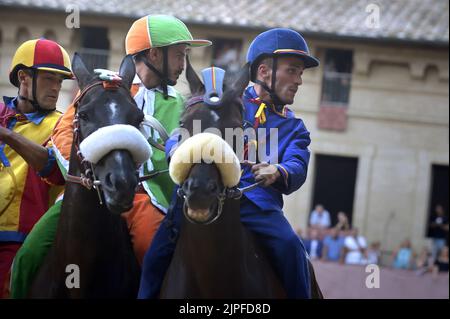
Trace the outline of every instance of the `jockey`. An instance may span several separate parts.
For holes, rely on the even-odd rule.
[[[184,99],[173,87],[176,83],[185,66],[185,58],[189,47],[199,47],[211,45],[211,41],[203,40],[195,40],[184,23],[175,17],[164,15],[148,15],[137,20],[133,23],[127,34],[125,42],[126,54],[134,57],[138,81],[134,81],[134,85],[131,91],[135,93],[134,98],[138,106],[143,112],[156,118],[169,133],[178,127],[179,120],[184,104]],[[140,264],[157,230],[167,211],[174,185],[166,171],[152,179],[142,182],[142,186],[136,193],[132,209],[122,215],[126,220],[132,240],[134,250]],[[14,263],[12,282],[12,298],[25,298],[28,289],[46,253],[54,241],[61,204],[60,200],[39,222],[22,248],[18,253]],[[72,125],[75,109],[71,104],[52,134],[52,139],[58,163],[64,176],[67,174],[73,135],[73,129]],[[153,155],[140,169],[140,175],[146,175],[153,171],[165,171],[168,167],[164,153],[153,146]],[[158,133],[148,129],[146,133],[156,140],[160,139]]]
[[[5,285],[8,281],[7,277],[14,257],[33,226],[46,211],[63,187],[57,187],[56,184],[62,185],[63,181],[52,178],[52,171],[57,169],[54,165],[55,159],[49,140],[51,133],[61,114],[55,110],[63,79],[72,78],[72,74],[69,57],[65,49],[55,42],[44,39],[35,39],[27,41],[20,46],[15,53],[10,70],[9,77],[11,84],[18,88],[18,94],[15,98],[3,96],[4,104],[0,102],[0,288],[0,297],[6,297]]]
[[[260,243],[265,247],[273,266],[281,281],[289,298],[311,298],[310,276],[308,266],[308,257],[303,244],[283,214],[283,194],[287,195],[299,189],[306,179],[309,156],[308,146],[310,142],[309,134],[302,120],[295,118],[294,113],[285,106],[293,104],[295,95],[302,82],[303,69],[319,66],[319,61],[310,55],[306,42],[299,33],[288,29],[272,29],[257,36],[251,44],[248,51],[247,60],[251,65],[251,78],[255,85],[246,89],[243,98],[245,108],[244,127],[265,128],[265,137],[258,136],[259,147],[268,147],[270,140],[270,129],[278,129],[278,153],[270,159],[260,159],[259,163],[252,166],[244,164],[240,187],[248,186],[258,181],[262,181],[263,185],[245,193],[241,200],[241,222],[255,234]],[[181,207],[177,203],[172,220],[167,222],[167,226],[160,227],[149,250],[145,255],[139,294],[138,298],[156,298],[158,294],[175,248],[173,231],[169,225],[174,224],[178,229],[181,219]],[[167,142],[166,147],[167,158],[172,153]]]

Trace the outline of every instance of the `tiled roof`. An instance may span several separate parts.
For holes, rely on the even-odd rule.
[[[188,23],[229,26],[248,28],[264,29],[278,26],[291,28],[311,35],[341,37],[351,37],[382,40],[439,43],[448,46],[449,38],[449,0],[443,0],[223,0],[219,1],[203,0],[173,0],[169,1],[153,0],[76,0],[81,13],[121,16],[135,18],[148,14],[164,13],[174,15]],[[0,6],[23,7],[34,9],[55,10],[65,12],[67,0],[0,0]],[[380,19],[375,16],[378,10]]]

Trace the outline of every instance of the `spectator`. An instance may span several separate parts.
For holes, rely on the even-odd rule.
[[[345,256],[345,264],[367,264],[367,260],[365,256],[366,255],[367,243],[366,239],[362,236],[358,235],[358,228],[354,228],[350,230],[350,234],[346,237],[344,242]]]
[[[411,269],[413,266],[414,259],[414,255],[413,251],[411,247],[411,243],[409,239],[405,239],[402,243],[399,248],[394,251],[392,255],[393,259],[392,267],[396,269]]]
[[[344,233],[350,230],[350,226],[349,223],[348,218],[345,212],[341,211],[337,213],[337,220],[338,220],[335,226],[336,229],[341,232],[345,232]]]
[[[330,215],[328,211],[324,209],[323,205],[320,204],[319,203],[311,213],[309,222],[311,227],[316,227],[322,229],[326,229],[330,227],[331,226]]]
[[[344,247],[344,237],[340,236],[337,228],[330,229],[330,234],[325,237],[323,241],[322,260],[325,261],[334,261],[336,262],[340,260],[342,256],[342,251]]]
[[[433,268],[433,275],[435,276],[440,272],[444,272],[448,273],[449,271],[449,263],[448,246],[444,246],[440,251],[438,257],[435,262]]]
[[[431,266],[433,265],[433,261],[432,256],[428,248],[427,247],[423,247],[423,248],[417,257],[415,261],[415,266],[417,276],[418,275],[422,275],[429,271]]]
[[[436,205],[434,214],[433,214],[430,226],[431,230],[432,244],[432,254],[433,260],[436,260],[437,255],[440,250],[445,246],[448,238],[449,226],[449,222],[448,218],[445,213],[444,209],[441,204]]]
[[[305,248],[309,255],[312,260],[319,259],[321,258],[322,254],[323,244],[320,238],[319,230],[315,228],[310,228],[308,238],[303,241],[304,243]]]
[[[370,264],[379,264],[379,262],[381,257],[381,253],[380,246],[381,246],[380,242],[376,241],[376,242],[371,243],[370,247],[367,252],[367,263]]]

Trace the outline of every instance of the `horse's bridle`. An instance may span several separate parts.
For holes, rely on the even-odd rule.
[[[69,174],[66,175],[66,181],[69,182],[79,184],[90,190],[94,188],[97,192],[100,204],[103,204],[101,193],[101,181],[95,176],[94,165],[85,159],[80,149],[81,138],[80,131],[80,127],[78,111],[78,107],[81,100],[86,94],[90,90],[95,87],[102,85],[107,90],[116,90],[121,87],[128,91],[128,90],[121,82],[103,81],[97,81],[84,88],[76,98],[73,103],[76,110],[73,122],[73,132],[74,146],[80,163],[85,171],[79,175],[81,176],[76,176]],[[150,126],[158,131],[163,141],[167,140],[168,135],[161,123],[151,116],[147,115],[141,124],[144,125]],[[148,180],[168,171],[169,170],[163,170],[159,171],[151,172],[149,174],[139,177],[139,182]],[[152,145],[158,148],[164,150],[163,146],[153,140]]]
[[[184,202],[183,203],[183,212],[186,219],[190,222],[194,224],[208,225],[216,221],[221,215],[223,210],[223,206],[226,198],[227,198],[226,194],[227,190],[226,188],[216,196],[217,198],[218,206],[216,214],[212,219],[206,222],[200,222],[193,219],[189,216],[188,211],[187,200],[186,195],[183,189],[180,187],[177,191],[177,195],[182,198],[183,198]]]
[[[78,107],[81,100],[86,94],[89,91],[94,87],[102,85],[105,89],[110,90],[116,90],[120,87],[126,88],[120,83],[116,82],[102,81],[98,81],[91,84],[84,88],[74,101],[73,104],[76,110],[74,117],[73,124],[73,132],[74,146],[77,153],[76,153],[80,163],[84,169],[84,172],[79,175],[81,176],[76,176],[69,174],[66,175],[66,181],[79,184],[90,190],[93,188],[97,191],[98,196],[100,205],[104,204],[103,203],[101,193],[101,181],[96,178],[94,170],[94,165],[85,159],[83,155],[80,150],[81,137],[80,134],[80,127],[78,111]]]
[[[184,215],[188,221],[194,224],[208,225],[216,221],[221,215],[223,211],[223,206],[226,199],[230,199],[237,200],[241,199],[241,198],[245,192],[252,190],[257,187],[264,183],[262,180],[242,188],[236,186],[231,188],[224,187],[222,191],[216,196],[218,204],[216,215],[210,220],[206,222],[200,222],[195,220],[190,217],[187,211],[188,207],[187,206],[186,194],[182,188],[182,187],[178,188],[177,195],[184,200],[183,207],[183,211]]]

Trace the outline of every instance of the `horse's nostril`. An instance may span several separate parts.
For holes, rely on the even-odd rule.
[[[107,190],[112,191],[122,191],[128,189],[134,188],[137,184],[134,184],[133,177],[135,176],[129,176],[129,179],[126,174],[122,174],[121,172],[112,172],[106,174],[104,180],[104,185]]]
[[[111,188],[113,186],[112,175],[111,173],[107,173],[107,175],[105,177],[105,185],[109,188]]]
[[[212,193],[216,192],[217,190],[217,185],[214,183],[210,183],[208,186],[208,190]]]
[[[187,181],[187,190],[192,191],[190,192],[197,190],[199,187],[200,186],[198,182],[194,180],[193,181],[192,179]]]

